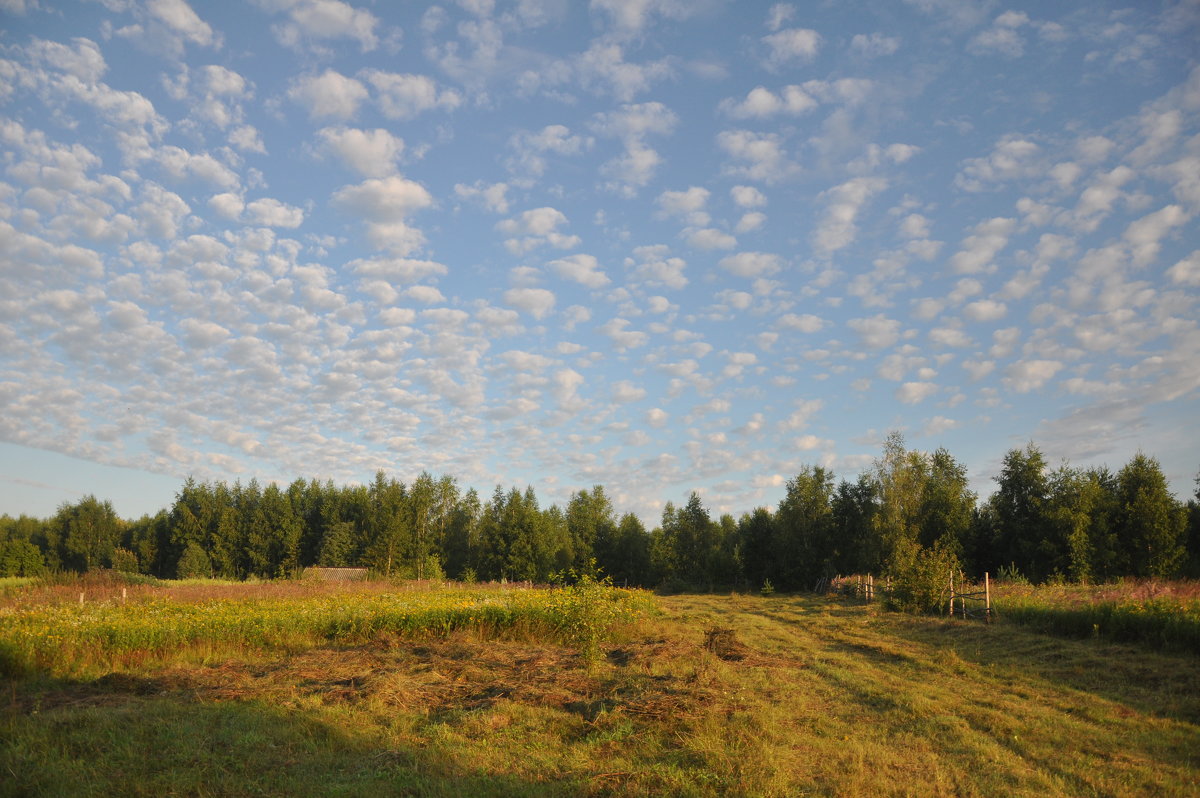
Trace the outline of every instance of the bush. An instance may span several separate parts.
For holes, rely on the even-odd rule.
[[[140,572],[139,564],[137,555],[130,550],[118,547],[113,550],[111,557],[111,566],[114,571],[130,574],[136,574]]]
[[[886,606],[891,609],[916,613],[928,613],[943,612],[947,606],[950,576],[959,572],[960,564],[955,554],[939,544],[927,549],[912,541],[904,541],[897,546],[889,562],[887,572],[892,581],[890,593],[886,596]]]

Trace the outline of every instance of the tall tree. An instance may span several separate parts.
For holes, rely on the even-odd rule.
[[[1127,553],[1132,572],[1138,576],[1169,577],[1177,575],[1186,555],[1184,547],[1186,521],[1183,509],[1170,492],[1158,461],[1139,452],[1117,474],[1118,509],[1117,514],[1117,534]]]
[[[998,488],[991,499],[995,512],[995,527],[996,537],[992,553],[999,561],[988,564],[994,572],[995,567],[1013,564],[1025,575],[1036,580],[1047,576],[1050,570],[1039,556],[1042,552],[1042,542],[1049,537],[1047,506],[1049,487],[1046,463],[1042,453],[1032,442],[1023,449],[1012,449],[1004,457],[1001,473],[996,477]]]
[[[98,500],[94,495],[88,495],[75,504],[62,504],[52,523],[59,529],[59,538],[62,543],[62,561],[65,567],[82,572],[109,565],[112,551],[120,539],[123,523],[116,514],[110,502]]]
[[[834,558],[833,520],[831,503],[833,492],[833,473],[820,466],[804,466],[797,475],[788,481],[785,495],[775,516],[774,556],[778,564],[779,582],[776,586],[785,589],[810,589],[817,578],[827,574]]]

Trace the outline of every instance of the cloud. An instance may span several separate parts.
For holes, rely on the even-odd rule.
[[[576,254],[549,262],[546,267],[564,279],[571,280],[592,289],[599,289],[611,283],[610,278],[601,270],[595,257],[587,254]]]
[[[851,41],[851,51],[866,58],[873,58],[886,56],[894,54],[899,49],[900,39],[896,37],[890,37],[878,32],[870,34],[856,34]]]
[[[880,313],[872,317],[851,319],[846,324],[858,334],[861,342],[870,349],[882,349],[894,345],[899,339],[901,325],[899,321],[887,318]]]
[[[619,403],[627,403],[639,401],[647,396],[646,389],[627,380],[623,380],[616,383],[612,386],[612,396],[613,400]]]
[[[212,28],[199,17],[185,0],[148,0],[146,8],[151,16],[161,22],[168,28],[192,43],[208,47],[214,43],[214,34]]]
[[[711,192],[701,187],[693,186],[683,191],[665,191],[659,195],[657,202],[663,213],[669,216],[676,216],[682,218],[692,225],[707,225],[711,219],[704,209]]]
[[[917,404],[936,394],[938,390],[938,386],[934,383],[913,381],[904,383],[896,390],[895,395],[897,399],[904,404]]]
[[[736,119],[755,118],[768,118],[781,113],[794,116],[798,116],[814,109],[818,106],[818,102],[799,86],[789,85],[784,87],[778,95],[761,86],[752,89],[742,101],[736,102],[730,98],[720,101],[719,110]]]
[[[775,254],[759,252],[742,252],[721,258],[718,264],[721,268],[739,277],[752,278],[762,277],[777,272],[781,267],[781,258]]]
[[[766,196],[756,188],[750,186],[738,185],[730,188],[730,196],[734,200],[735,204],[742,208],[753,208],[765,206],[767,202]]]
[[[504,303],[530,314],[536,319],[540,320],[552,311],[556,303],[556,297],[551,291],[539,288],[513,288],[505,291],[503,295]]]
[[[625,266],[632,269],[634,278],[649,285],[659,285],[675,289],[681,289],[689,283],[684,273],[687,266],[685,259],[677,257],[669,257],[669,248],[665,245],[654,245],[634,248],[634,257],[625,259]]]
[[[984,191],[1014,180],[1042,177],[1047,169],[1041,158],[1041,148],[1034,142],[1011,134],[1001,139],[995,144],[991,153],[986,157],[965,160],[954,181],[957,187],[970,192]]]
[[[509,203],[507,198],[508,184],[504,183],[497,183],[489,184],[482,181],[476,181],[471,187],[461,183],[454,185],[455,194],[461,198],[474,200],[480,203],[485,209],[495,213],[507,213],[509,209]]]
[[[594,143],[593,139],[572,133],[568,127],[556,124],[545,126],[539,132],[521,131],[511,136],[508,143],[515,153],[514,157],[505,162],[510,172],[528,174],[538,178],[545,173],[547,166],[545,155],[549,153],[568,156],[580,154],[590,149]]]
[[[356,115],[359,105],[369,96],[366,87],[356,79],[345,76],[331,69],[318,76],[311,75],[296,79],[288,90],[288,97],[308,109],[310,117],[314,119],[328,117],[348,119]]]
[[[433,204],[433,198],[425,188],[418,183],[398,176],[368,179],[357,185],[343,187],[332,195],[332,202],[371,220],[382,222],[401,220],[414,211],[429,207]]]
[[[598,114],[594,117],[593,126],[600,134],[620,138],[624,146],[624,154],[601,165],[601,173],[610,178],[609,188],[629,197],[635,196],[638,189],[648,184],[653,177],[662,159],[657,152],[646,144],[645,139],[650,134],[669,135],[678,123],[678,118],[666,105],[656,102],[634,105],[625,104],[617,111]]]
[[[568,249],[578,245],[581,240],[578,236],[563,234],[557,231],[558,226],[568,223],[567,217],[559,210],[547,206],[524,211],[516,217],[502,221],[496,225],[497,231],[513,236],[505,241],[506,249],[515,254],[522,254],[546,243],[558,249]]]
[[[789,313],[780,317],[777,322],[780,327],[805,333],[813,333],[818,332],[826,326],[827,322],[823,319],[817,316],[810,314],[795,314]]]
[[[586,88],[601,93],[611,93],[619,102],[630,102],[638,95],[648,90],[655,82],[663,80],[672,74],[670,62],[666,60],[637,64],[625,61],[623,48],[619,43],[597,40],[574,60],[575,71],[581,84]]]
[[[694,248],[703,250],[726,249],[733,249],[737,244],[736,237],[717,229],[709,228],[686,231],[686,242]]]
[[[284,203],[272,198],[263,198],[249,203],[244,207],[250,223],[272,227],[297,228],[304,221],[304,213],[302,209]]]
[[[993,300],[980,300],[967,304],[963,309],[963,314],[969,319],[976,322],[991,322],[1000,320],[1007,314],[1007,308],[1005,303]]]
[[[814,245],[819,253],[829,254],[845,247],[853,242],[857,233],[856,220],[861,209],[871,197],[887,188],[888,182],[881,178],[858,177],[837,186],[822,193],[821,197],[827,199],[829,203],[824,218],[813,234]]]
[[[1007,244],[1008,240],[1016,225],[1015,219],[996,217],[977,224],[972,233],[963,240],[962,248],[952,257],[951,262],[955,272],[959,274],[977,274],[994,270],[993,259]]]
[[[1018,58],[1024,54],[1024,44],[1019,32],[1020,28],[1030,23],[1029,17],[1023,12],[1006,11],[997,17],[990,28],[975,35],[967,45],[967,51],[979,55],[999,54],[1011,58]]]
[[[1197,250],[1178,262],[1167,270],[1167,274],[1171,279],[1173,283],[1189,286],[1200,286],[1200,250]]]
[[[439,89],[435,81],[425,75],[393,73],[369,68],[359,74],[375,89],[375,100],[381,113],[388,119],[409,120],[429,110],[454,110],[463,103],[462,95],[452,89]]]
[[[397,173],[397,162],[404,149],[404,140],[383,129],[365,130],[343,127],[328,127],[317,131],[317,135],[326,149],[336,155],[345,165],[366,177],[383,177]]]
[[[724,172],[732,176],[761,181],[770,184],[786,178],[796,173],[798,167],[788,159],[783,150],[781,136],[773,133],[757,133],[747,130],[722,131],[717,136],[717,145],[733,159],[734,163],[727,165]]]
[[[1010,365],[1005,372],[1004,384],[1017,393],[1026,393],[1041,388],[1061,370],[1063,365],[1060,361],[1035,359],[1019,361]]]
[[[616,317],[597,328],[597,331],[609,338],[617,350],[622,352],[626,350],[643,346],[648,342],[649,336],[644,332],[626,329],[631,324],[627,319]]]
[[[277,38],[284,46],[298,48],[305,39],[319,40],[323,39],[350,38],[358,41],[362,52],[372,51],[378,46],[379,40],[376,31],[379,25],[379,19],[368,11],[337,0],[254,0],[257,4],[271,11],[286,11],[289,20],[272,27]]]
[[[799,28],[782,29],[763,38],[762,42],[767,46],[767,54],[763,60],[763,65],[770,70],[776,70],[793,63],[805,64],[811,62],[816,56],[821,46],[822,38],[815,30]]]

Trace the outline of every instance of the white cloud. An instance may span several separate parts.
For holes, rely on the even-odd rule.
[[[1133,262],[1137,266],[1144,266],[1154,262],[1161,248],[1160,240],[1167,235],[1171,228],[1181,226],[1192,218],[1178,205],[1168,205],[1129,224],[1123,237],[1132,247]]]
[[[623,380],[616,383],[612,386],[612,397],[614,401],[621,403],[627,403],[639,401],[647,396],[646,389],[627,380]]]
[[[789,85],[784,87],[778,95],[761,86],[752,89],[743,100],[738,101],[728,98],[722,101],[719,106],[720,110],[736,119],[755,118],[767,118],[781,113],[796,116],[815,109],[819,103],[799,86]]]
[[[410,287],[403,292],[404,296],[422,304],[433,304],[444,303],[446,300],[443,294],[435,287],[426,285],[418,285]]]
[[[892,55],[898,50],[900,42],[899,38],[887,36],[878,32],[870,34],[856,34],[851,41],[851,50],[860,55],[867,58],[872,58]]]
[[[657,202],[663,213],[672,216],[677,216],[686,220],[688,224],[701,226],[709,223],[710,217],[704,209],[711,192],[701,187],[693,186],[683,191],[665,191],[657,197]]]
[[[701,229],[686,231],[686,240],[689,245],[695,248],[704,250],[725,249],[732,249],[738,244],[735,237],[718,229],[710,228]]]
[[[148,0],[146,8],[152,16],[189,41],[204,46],[208,46],[214,43],[214,34],[212,28],[199,17],[185,0]]]
[[[318,76],[309,75],[295,80],[288,92],[289,98],[307,108],[310,116],[314,118],[333,117],[343,119],[349,119],[357,113],[359,105],[369,96],[365,86],[357,80],[345,76],[331,69]]]
[[[381,222],[400,220],[417,210],[433,205],[433,198],[425,188],[418,183],[398,176],[370,179],[356,185],[343,187],[333,194],[332,201],[368,219]]]
[[[936,394],[939,388],[936,384],[928,382],[913,381],[903,383],[895,392],[896,398],[904,404],[917,404]]]
[[[453,110],[463,103],[462,95],[452,89],[439,89],[435,81],[425,75],[392,73],[374,69],[368,69],[359,74],[375,89],[375,99],[382,114],[389,119],[409,120],[424,112],[432,110]]]
[[[513,288],[505,291],[503,297],[506,304],[530,314],[536,319],[540,320],[552,311],[556,303],[556,297],[551,291],[539,288]]]
[[[759,229],[765,224],[767,219],[766,215],[760,212],[751,212],[742,215],[736,225],[734,232],[741,234],[753,231]]]
[[[404,140],[383,129],[365,130],[343,127],[328,127],[317,131],[317,136],[328,150],[333,153],[347,166],[366,177],[384,177],[396,173],[398,160],[404,149]]]
[[[979,223],[974,229],[972,234],[964,239],[961,250],[953,256],[951,262],[955,272],[959,274],[975,274],[990,271],[994,268],[993,259],[1007,244],[1009,238],[1016,226],[1015,219],[998,217]]]
[[[674,131],[679,118],[666,106],[656,101],[634,105],[625,104],[618,111],[596,114],[592,126],[601,134],[621,138],[625,149],[625,153],[601,165],[601,173],[612,179],[607,187],[629,197],[635,196],[638,189],[648,184],[653,177],[662,159],[657,152],[646,144],[645,137],[651,134],[666,135]]]
[[[382,258],[358,259],[348,263],[347,267],[361,277],[381,279],[391,284],[403,284],[416,282],[430,277],[444,275],[449,271],[445,265],[434,261],[405,258],[386,257]]]
[[[899,339],[901,325],[899,321],[887,318],[880,313],[872,317],[852,319],[846,324],[858,334],[862,343],[869,348],[876,349],[886,348],[895,344]]]
[[[998,54],[1011,58],[1018,58],[1024,54],[1024,43],[1019,32],[1020,28],[1030,23],[1029,17],[1023,12],[1006,11],[997,17],[990,28],[979,33],[971,39],[967,46],[968,52],[981,55]]]
[[[781,258],[775,254],[759,252],[742,252],[721,258],[718,264],[721,268],[739,277],[752,278],[762,277],[777,272],[781,267]]]
[[[1036,360],[1023,360],[1012,364],[1006,369],[1004,382],[1010,389],[1020,393],[1026,393],[1041,388],[1061,370],[1063,365],[1060,361],[1035,359]]]
[[[670,418],[670,414],[658,407],[650,409],[646,412],[645,417],[647,424],[652,427],[658,429],[664,428]]]
[[[515,152],[515,156],[507,161],[507,168],[513,173],[526,173],[538,178],[545,173],[547,166],[545,154],[550,153],[567,156],[580,154],[590,149],[594,142],[591,138],[572,133],[568,127],[557,124],[546,126],[536,133],[528,131],[522,131],[511,136],[508,143]]]
[[[1005,303],[992,300],[980,300],[967,304],[963,309],[964,315],[969,319],[976,322],[990,322],[997,321],[1006,315],[1007,309]]]
[[[524,211],[516,217],[501,221],[496,226],[497,231],[513,236],[505,241],[506,249],[515,254],[522,254],[544,244],[548,244],[559,249],[568,249],[578,245],[580,241],[579,236],[562,234],[556,230],[561,225],[568,223],[567,217],[559,210],[547,206]]]
[[[1015,136],[1006,136],[998,141],[989,155],[983,158],[967,159],[955,178],[955,185],[966,191],[975,192],[987,190],[1015,180],[1040,177],[1046,172],[1046,166],[1041,159],[1041,148],[1034,142]]]
[[[597,260],[594,256],[585,254],[576,254],[549,262],[546,267],[561,277],[578,283],[592,289],[598,289],[611,283],[610,279],[599,267]]]
[[[821,197],[828,201],[826,213],[822,221],[813,234],[814,245],[818,252],[828,255],[853,243],[857,232],[856,220],[861,209],[871,197],[887,188],[887,181],[881,178],[858,177],[850,180],[822,193]]]
[[[684,274],[687,264],[682,258],[669,256],[669,248],[664,245],[635,247],[633,258],[627,258],[625,264],[627,268],[632,268],[634,277],[651,285],[660,285],[679,290],[688,284],[688,280]]]
[[[612,94],[619,102],[630,102],[638,95],[648,90],[653,84],[670,76],[673,72],[667,60],[638,64],[625,61],[623,47],[617,43],[597,40],[584,52],[577,56],[574,64],[579,80],[585,87],[598,92]]]
[[[730,193],[731,197],[738,206],[742,208],[753,208],[765,206],[767,202],[766,196],[756,188],[751,186],[738,185],[730,188]]]
[[[272,198],[265,198],[249,202],[245,208],[250,223],[273,227],[296,228],[304,221],[304,210]]]
[[[1200,250],[1196,250],[1167,270],[1167,274],[1175,284],[1180,284],[1190,286],[1200,286]]]
[[[379,19],[366,10],[354,7],[339,0],[255,0],[259,4],[272,11],[287,11],[288,21],[274,26],[273,30],[281,43],[289,47],[298,47],[305,38],[316,39],[350,38],[358,41],[362,52],[375,50],[379,42],[376,30],[379,25]]]
[[[802,63],[809,63],[816,57],[821,45],[822,38],[815,30],[799,28],[782,29],[761,39],[767,47],[768,52],[764,60],[764,65],[769,69],[778,69],[795,62]]]
[[[489,184],[482,181],[476,181],[471,187],[461,183],[454,185],[456,196],[477,201],[486,209],[492,212],[501,214],[509,212],[509,203],[507,198],[508,184],[504,183],[497,183]]]
[[[625,329],[631,324],[627,319],[616,317],[597,328],[598,332],[610,338],[617,350],[622,351],[643,346],[648,342],[649,338],[645,332]]]
[[[796,314],[788,313],[778,319],[779,326],[783,328],[795,330],[806,333],[814,333],[819,331],[824,328],[827,324],[825,320],[817,316],[810,314]]]
[[[717,144],[738,163],[727,166],[726,172],[732,175],[765,182],[772,183],[790,176],[797,170],[796,165],[787,159],[782,147],[782,140],[777,134],[767,133],[761,134],[746,130],[722,131],[717,137]]]

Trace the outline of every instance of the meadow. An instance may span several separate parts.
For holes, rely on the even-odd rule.
[[[272,583],[126,584],[99,581],[88,584],[24,584],[0,590],[0,640],[7,668],[0,704],[0,794],[17,795],[714,795],[1200,795],[1200,668],[1194,654],[1090,636],[1084,639],[1050,636],[999,616],[994,625],[906,615],[844,598],[809,595],[652,595],[589,583],[551,590],[504,586]]]

